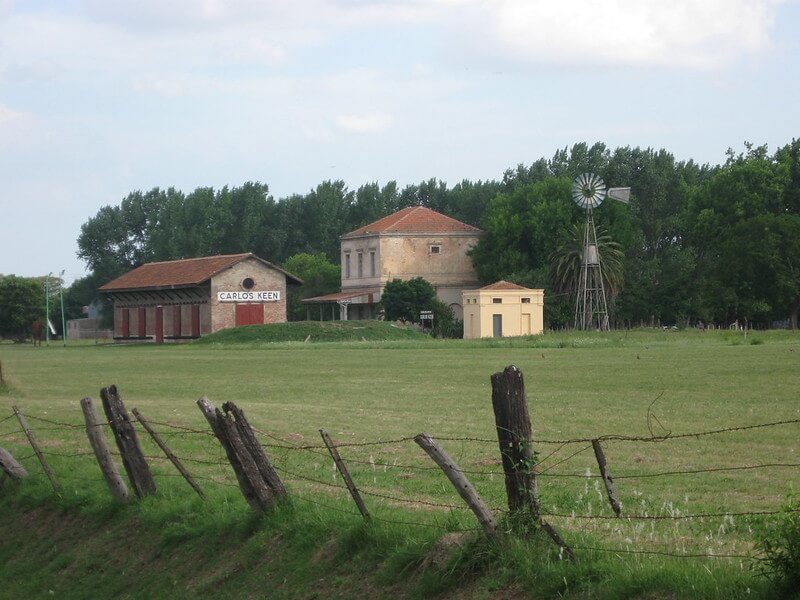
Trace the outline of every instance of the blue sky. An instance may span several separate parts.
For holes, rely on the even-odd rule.
[[[745,140],[774,149],[800,136],[800,0],[195,0],[0,0],[0,273],[32,276],[65,270],[68,282],[86,272],[76,255],[80,226],[104,205],[117,204],[132,190],[174,186],[188,192],[198,186],[240,185],[246,181],[267,182],[275,198],[306,192],[325,179],[342,179],[353,189],[366,182],[396,180],[402,186],[435,176],[452,185],[463,179],[499,179],[506,168],[533,161],[579,141],[668,149],[678,158],[716,164],[724,161],[726,148],[742,149]]]

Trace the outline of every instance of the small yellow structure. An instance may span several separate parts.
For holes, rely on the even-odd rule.
[[[505,281],[500,281],[476,290],[466,290],[462,291],[464,318],[464,338],[507,337],[541,334],[543,329],[544,290],[527,288]]]

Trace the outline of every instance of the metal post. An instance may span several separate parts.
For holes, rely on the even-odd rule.
[[[60,299],[61,310],[62,332],[62,336],[63,346],[66,346],[66,335],[67,335],[65,323],[64,303],[63,294],[64,279],[63,278],[66,270],[62,270],[60,275],[61,283],[59,287]]]
[[[50,346],[49,345],[50,333],[49,327],[50,323],[49,316],[49,307],[50,285],[50,277],[52,274],[52,272],[47,275],[45,282],[46,308],[46,321],[45,325],[46,333],[46,345]]]

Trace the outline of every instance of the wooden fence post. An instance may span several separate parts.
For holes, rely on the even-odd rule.
[[[142,451],[134,428],[127,411],[115,385],[101,389],[101,396],[105,413],[107,417],[121,455],[123,464],[135,493],[138,498],[156,493],[156,485]]]
[[[227,457],[236,476],[241,492],[252,510],[257,511],[264,509],[264,495],[270,493],[265,485],[257,490],[252,480],[259,481],[256,477],[251,478],[253,469],[258,470],[254,463],[247,466],[243,464],[243,459],[239,454],[239,450],[243,445],[234,424],[228,422],[219,410],[214,407],[207,397],[203,396],[196,403],[208,422],[213,432],[225,450]],[[245,458],[253,459],[248,454]],[[232,438],[232,434],[236,438],[235,442]]]
[[[514,366],[509,366],[503,371],[491,375],[492,393],[492,401],[499,445],[504,473],[509,510],[513,513],[527,512],[535,520],[539,520],[540,512],[537,484],[534,469],[534,455],[532,443],[532,432],[522,372]]]
[[[529,515],[565,553],[571,560],[575,560],[574,554],[552,526],[542,519],[536,477],[534,468],[535,460],[532,437],[532,430],[522,372],[513,365],[491,376],[492,390],[492,401],[502,462],[505,475],[505,483],[510,514]]]
[[[497,540],[499,536],[497,529],[497,523],[493,515],[459,467],[438,443],[428,433],[421,433],[414,438],[416,443],[425,451],[444,472],[462,498],[478,519],[486,534],[491,540]]]
[[[233,402],[226,402],[222,407],[225,413],[231,413],[242,441],[255,462],[264,481],[278,500],[287,497],[288,493],[283,483],[253,431],[242,410],[237,407]]]
[[[370,520],[370,515],[350,475],[348,470],[337,449],[333,443],[328,433],[325,429],[320,429],[319,431],[324,443],[325,444],[351,495],[363,518],[368,521]]]
[[[49,466],[36,441],[32,431],[31,431],[25,418],[16,405],[13,405],[12,409],[16,416],[44,471],[49,480],[54,491],[58,494],[60,494],[60,486]]]
[[[178,458],[170,449],[137,409],[133,407],[132,413],[143,427],[172,463],[187,482],[201,498],[205,498],[203,491],[194,480]]]
[[[602,447],[598,438],[591,441],[595,456],[597,460],[601,476],[604,482],[610,504],[616,516],[620,518],[621,512],[621,507],[616,495],[613,485],[613,478],[608,470],[607,463]]]
[[[92,398],[86,397],[80,403],[84,414],[88,439],[96,457],[102,473],[107,483],[111,495],[118,501],[125,501],[129,498],[128,488],[120,476],[117,467],[109,450],[106,438],[102,430],[102,424],[99,419]]]
[[[16,479],[18,480],[27,477],[28,475],[27,471],[18,463],[11,453],[0,447],[0,469],[12,479]]]

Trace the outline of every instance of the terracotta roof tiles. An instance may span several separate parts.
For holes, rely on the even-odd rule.
[[[343,238],[376,233],[468,233],[479,234],[482,230],[422,206],[415,206],[403,209],[344,235]]]
[[[101,286],[99,290],[105,292],[138,289],[156,289],[186,287],[203,283],[222,271],[235,265],[249,258],[253,258],[287,275],[288,278],[299,283],[303,283],[292,275],[250,253],[213,256],[170,261],[147,263]]]
[[[530,289],[519,285],[503,280],[490,284],[479,289],[483,290],[523,290]]]

